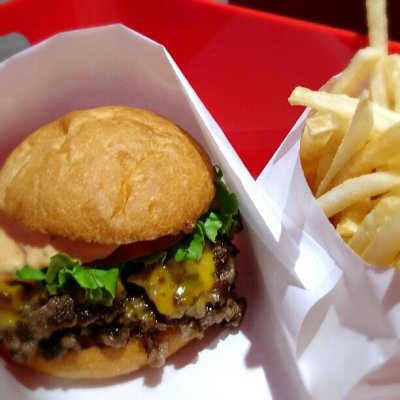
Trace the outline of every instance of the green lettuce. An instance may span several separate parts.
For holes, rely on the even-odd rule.
[[[77,261],[71,259],[63,254],[60,253],[53,256],[46,271],[37,270],[27,265],[17,271],[17,278],[24,280],[32,280],[40,282],[50,295],[74,291],[78,287],[82,288],[85,292],[85,297],[88,302],[95,304],[102,304],[110,307],[115,297],[117,284],[119,276],[119,267],[115,266],[105,269],[84,267]]]
[[[235,193],[229,192],[225,184],[222,180],[223,174],[221,170],[217,167],[215,180],[217,205],[216,209],[211,210],[202,217],[197,223],[194,233],[191,234],[187,240],[179,244],[173,250],[175,260],[178,262],[188,259],[193,260],[199,260],[203,254],[206,238],[214,244],[218,235],[223,235],[230,237],[234,232],[238,230],[240,224],[238,220],[239,208],[239,203]]]

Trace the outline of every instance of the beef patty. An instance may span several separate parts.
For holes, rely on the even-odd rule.
[[[3,348],[7,349],[14,360],[23,363],[31,356],[38,353],[45,359],[59,358],[68,351],[95,346],[106,346],[114,348],[124,347],[131,340],[139,340],[147,352],[149,365],[155,367],[162,366],[165,362],[165,349],[158,343],[158,337],[161,332],[178,329],[185,338],[201,338],[208,327],[215,324],[222,324],[229,327],[237,327],[243,318],[246,307],[246,300],[236,295],[234,285],[236,273],[235,257],[237,253],[236,247],[228,241],[218,240],[212,249],[215,268],[214,284],[203,309],[198,310],[196,315],[185,315],[181,318],[167,318],[159,313],[142,288],[127,282],[127,277],[121,276],[122,282],[126,289],[122,296],[118,294],[111,307],[86,303],[80,293],[56,295],[43,295],[39,298],[35,297],[21,308],[19,320],[12,328],[0,329],[0,343]]]

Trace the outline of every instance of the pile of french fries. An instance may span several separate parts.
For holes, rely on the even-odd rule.
[[[300,87],[296,88],[289,99],[291,104],[305,106],[311,109],[306,122],[300,145],[300,157],[306,179],[318,203],[345,242],[368,263],[380,266],[391,266],[400,267],[400,55],[388,55],[386,0],[366,0],[369,46],[358,51],[344,71],[330,82],[319,92]]]

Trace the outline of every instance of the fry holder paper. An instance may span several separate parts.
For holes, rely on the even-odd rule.
[[[280,215],[283,226],[297,240],[299,253],[306,251],[312,255],[308,264],[285,264],[302,282],[301,288],[288,282],[286,287],[278,288],[275,283],[268,286],[280,317],[284,322],[303,381],[312,398],[325,399],[360,398],[364,399],[389,398],[396,398],[400,390],[399,368],[400,300],[400,271],[395,269],[384,269],[367,264],[346,245],[336,232],[318,205],[307,184],[301,167],[299,155],[300,139],[308,113],[306,110],[257,180],[259,186]]]
[[[262,193],[221,130],[195,93],[165,48],[161,45],[121,25],[111,25],[102,27],[61,33],[20,53],[0,64],[0,164],[17,143],[40,126],[72,110],[81,109],[110,104],[118,104],[147,108],[172,120],[194,136],[204,147],[214,163],[222,169],[229,188],[238,194],[245,230],[240,237],[238,292],[247,298],[248,310],[240,330],[230,333],[226,330],[211,329],[202,341],[194,341],[172,357],[162,369],[145,369],[121,378],[95,382],[73,382],[60,380],[34,373],[22,366],[0,359],[0,384],[3,397],[9,399],[89,399],[132,398],[151,399],[158,398],[191,399],[218,398],[225,396],[244,399],[253,388],[260,399],[272,398],[272,393],[283,393],[293,399],[299,392],[295,387],[286,385],[287,377],[293,375],[293,381],[302,387],[294,361],[289,363],[277,349],[278,344],[286,351],[285,339],[271,306],[264,282],[266,274],[265,265],[277,266],[279,263],[269,249],[268,243],[274,244],[274,238],[265,222],[266,217],[277,231],[281,230],[280,220],[264,202]],[[272,379],[268,376],[270,370],[283,372]],[[269,340],[265,340],[264,332],[268,332]]]

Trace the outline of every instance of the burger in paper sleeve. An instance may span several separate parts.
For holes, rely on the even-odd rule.
[[[0,263],[0,343],[2,352],[15,361],[47,374],[75,379],[119,376],[146,366],[161,367],[168,357],[194,338],[201,338],[210,326],[217,324],[237,328],[243,317],[247,303],[235,293],[237,249],[231,241],[242,228],[235,194],[229,192],[222,179],[222,172],[214,166],[200,145],[187,133],[170,121],[150,111],[122,106],[106,106],[71,112],[38,129],[14,149],[0,171],[1,248]]]

